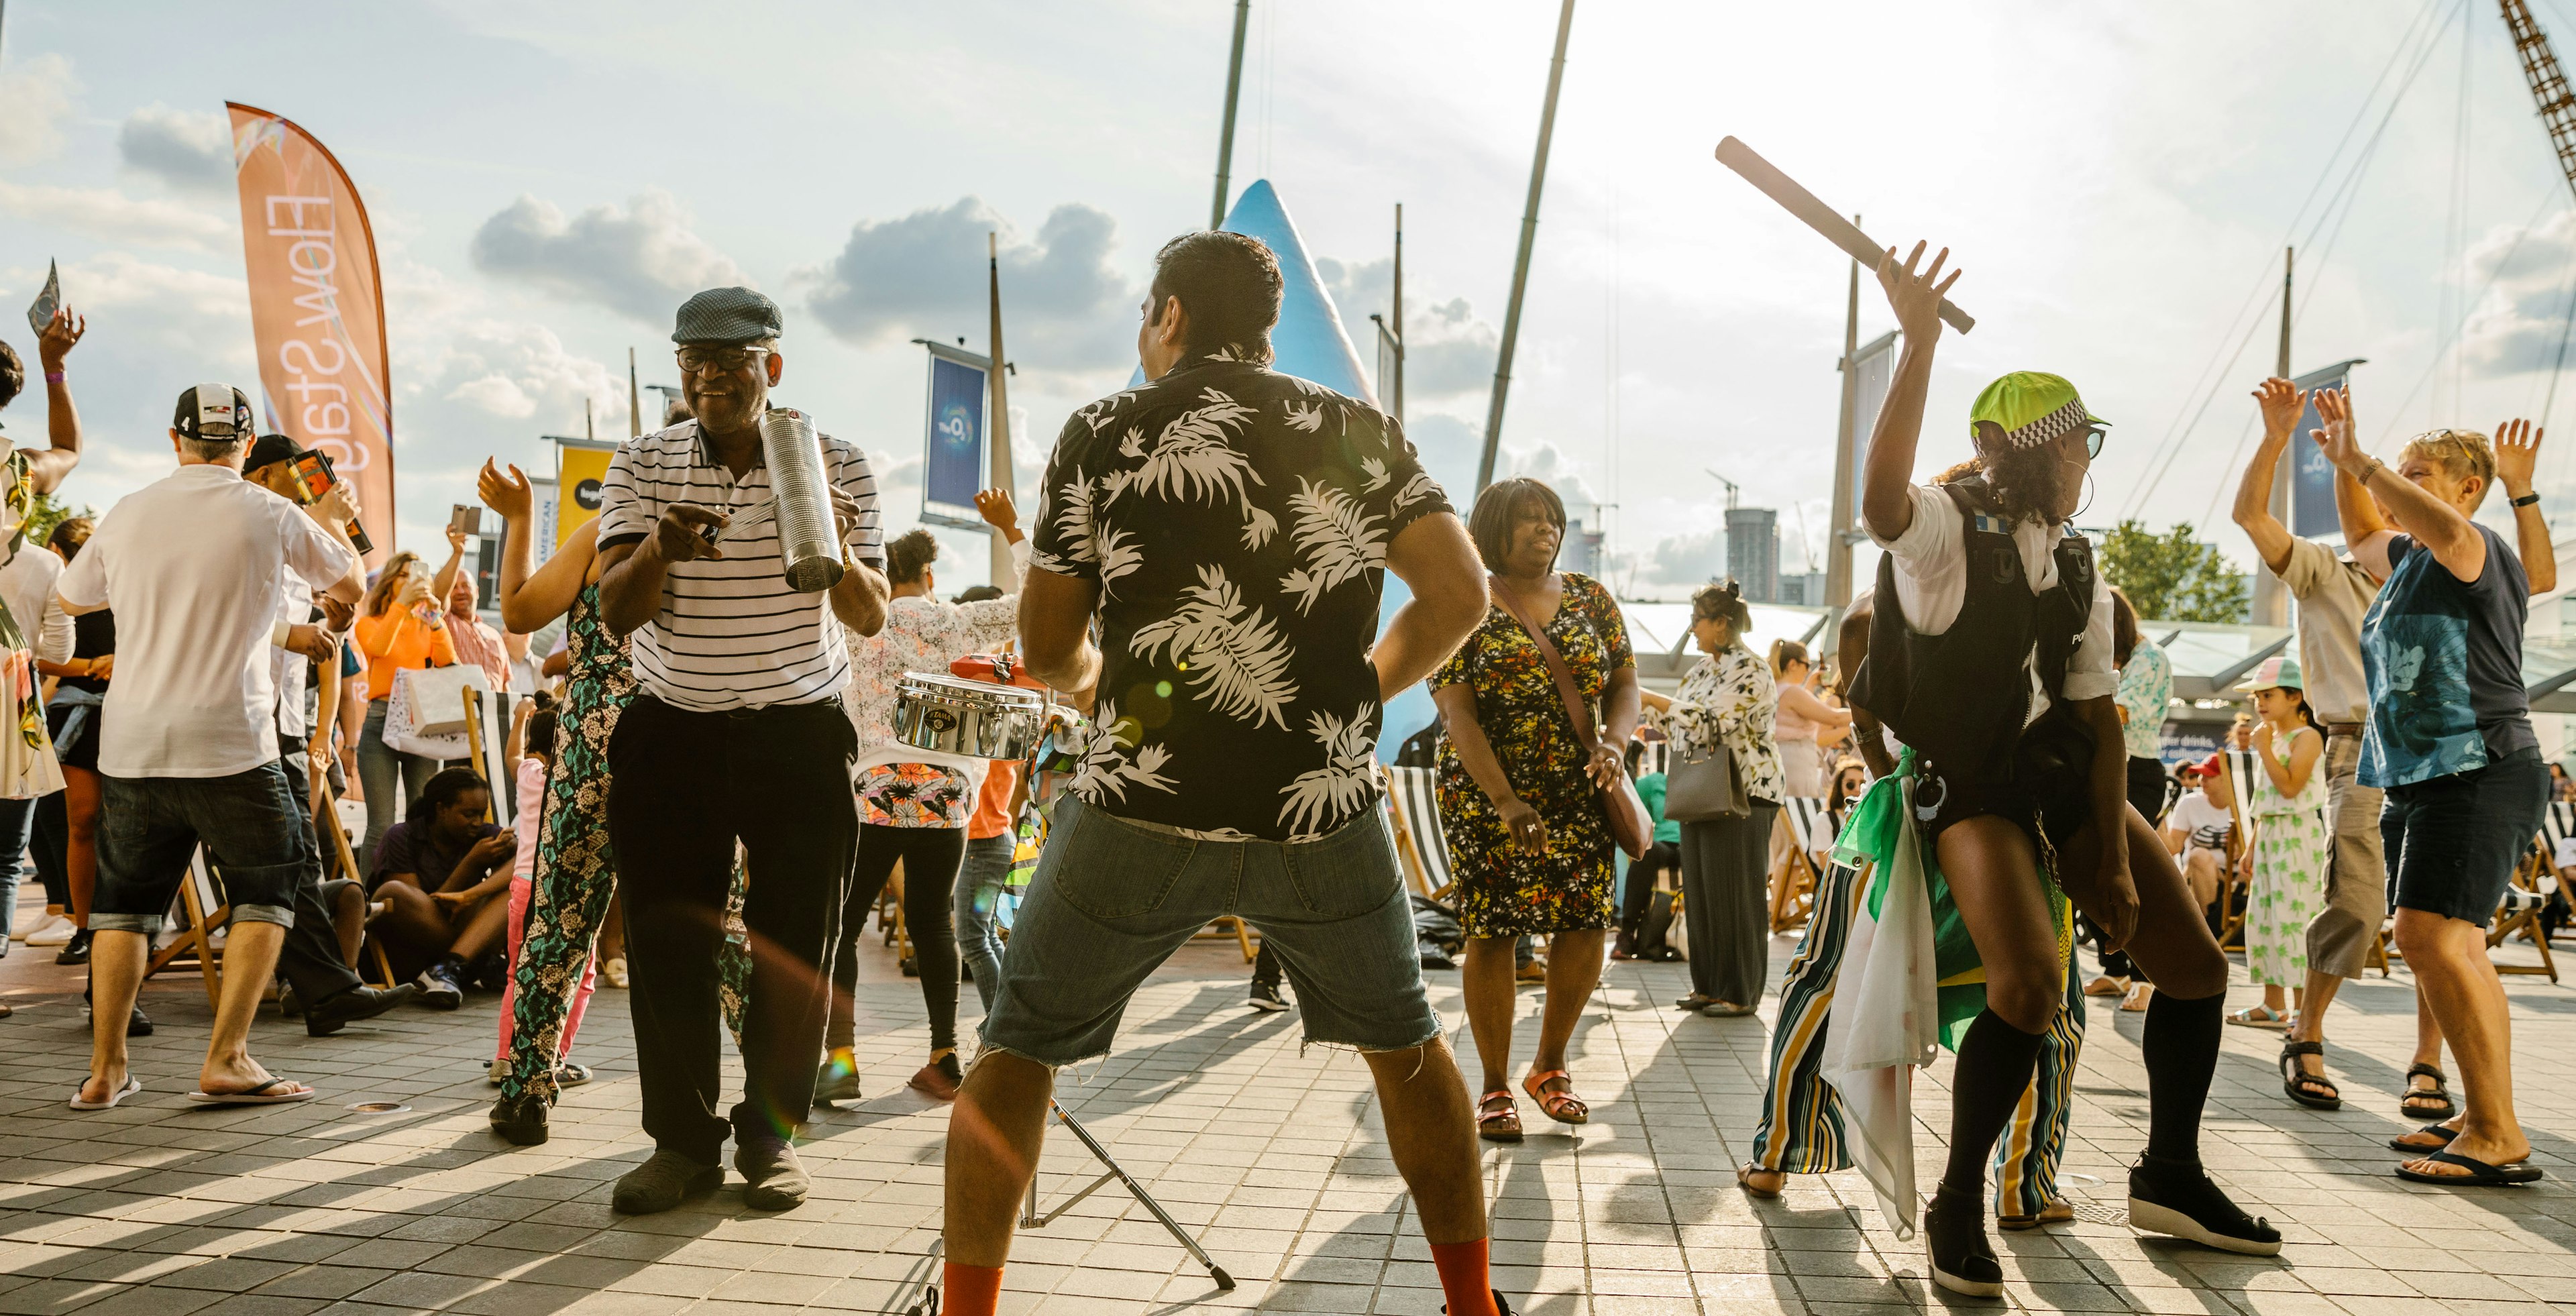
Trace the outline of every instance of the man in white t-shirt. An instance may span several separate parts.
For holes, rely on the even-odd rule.
[[[2203,766],[2203,788],[2182,794],[2164,819],[2162,835],[2168,851],[2178,858],[2195,900],[2205,911],[2216,899],[2226,871],[2230,868],[2236,843],[2227,780],[2216,766]]]
[[[107,695],[98,757],[104,796],[99,871],[92,915],[93,1060],[90,1077],[70,1104],[80,1110],[109,1109],[142,1085],[127,1069],[125,1031],[151,941],[200,844],[221,868],[231,909],[221,997],[193,1101],[214,1106],[311,1100],[314,1088],[270,1075],[246,1050],[250,1022],[277,961],[302,873],[293,789],[279,759],[270,650],[289,574],[328,584],[320,592],[354,604],[364,591],[361,564],[344,528],[357,509],[338,489],[316,504],[313,515],[240,475],[255,416],[245,392],[211,382],[182,393],[171,433],[180,469],[114,505],[57,586],[65,611],[78,615],[113,606],[118,624],[117,671]]]

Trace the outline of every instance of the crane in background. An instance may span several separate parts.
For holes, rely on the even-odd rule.
[[[2576,193],[2576,96],[2563,73],[2545,32],[2539,27],[2526,0],[2499,0],[2500,8],[2540,116],[2571,191]],[[2548,393],[2541,412],[2544,424],[2554,408],[2554,397],[2565,362],[2571,331],[2576,331],[2576,297],[2572,297],[2563,320],[2561,340],[2554,361]]]

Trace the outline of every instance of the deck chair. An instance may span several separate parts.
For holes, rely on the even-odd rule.
[[[2247,806],[2247,797],[2261,768],[2255,761],[2254,750],[2231,750],[2224,752],[2224,767],[2231,799],[2229,811],[2244,852],[2250,853],[2256,842],[2255,820]],[[2220,917],[2217,939],[2222,949],[2234,943],[2241,948],[2244,917],[2239,898],[2249,895],[2247,882],[2237,864],[2228,864],[2222,876],[2218,898]]]
[[[1379,765],[1401,865],[1414,892],[1434,901],[1445,898],[1454,883],[1436,798],[1436,770]]]
[[[317,826],[328,834],[331,844],[329,855],[336,863],[336,872],[346,878],[363,882],[339,800],[332,790],[327,775],[316,783],[313,806]],[[370,932],[362,937],[361,964],[354,966],[369,986],[391,989],[396,983],[388,956],[381,942]]]
[[[2534,835],[2534,842],[2522,858],[2491,922],[2486,941],[2491,950],[2519,931],[2538,948],[2541,964],[2494,964],[2498,974],[2546,974],[2553,983],[2558,981],[2552,950],[2539,918],[2558,884],[2553,863],[2555,848],[2545,828]]]
[[[1830,815],[1822,798],[1790,797],[1783,802],[1780,818],[1788,830],[1792,844],[1777,869],[1770,876],[1770,924],[1773,934],[1803,925],[1811,918],[1814,895],[1821,876],[1815,855],[1832,844]]]
[[[212,942],[213,933],[228,924],[230,912],[219,885],[219,875],[201,846],[194,851],[178,894],[181,914],[179,936],[149,956],[143,975],[147,980],[162,970],[192,959],[201,972],[211,1007],[220,1007],[222,949]]]

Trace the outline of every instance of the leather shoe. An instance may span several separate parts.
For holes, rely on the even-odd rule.
[[[698,1162],[678,1151],[658,1148],[650,1158],[618,1179],[612,1197],[612,1209],[623,1214],[650,1214],[672,1210],[688,1197],[712,1191],[723,1184],[722,1165]]]
[[[548,1140],[549,1105],[537,1094],[529,1092],[515,1098],[503,1097],[496,1101],[489,1115],[489,1123],[494,1132],[512,1144],[520,1146],[541,1145]]]
[[[305,1023],[309,1037],[325,1037],[334,1034],[347,1024],[375,1017],[413,999],[420,992],[416,984],[404,983],[391,988],[380,989],[363,985],[352,987],[305,1006]]]
[[[755,1210],[782,1211],[803,1205],[810,1191],[810,1180],[791,1144],[781,1138],[756,1138],[739,1142],[733,1163],[746,1180],[744,1203]]]

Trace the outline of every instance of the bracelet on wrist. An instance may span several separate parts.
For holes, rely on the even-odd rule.
[[[2534,505],[2541,501],[2541,495],[2534,491],[2511,499],[2510,506],[2517,508]]]
[[[44,376],[45,381],[50,384],[58,384],[66,382],[66,373],[61,371],[45,371]]]

